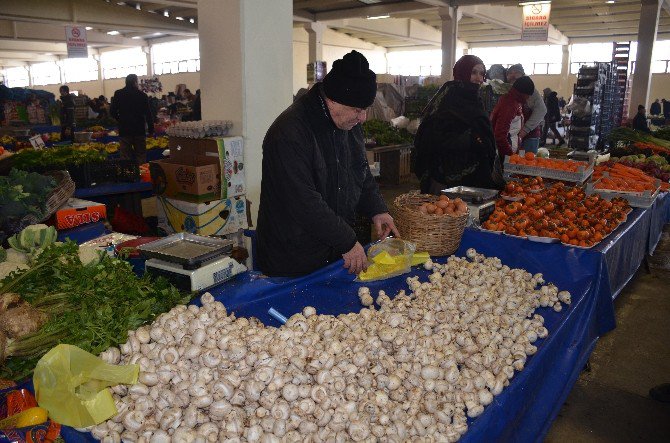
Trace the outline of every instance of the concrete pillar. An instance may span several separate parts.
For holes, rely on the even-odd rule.
[[[232,134],[244,137],[244,157],[247,191],[247,197],[252,203],[252,218],[255,226],[260,198],[262,143],[266,131],[274,120],[292,101],[292,31],[293,5],[291,0],[198,0],[198,21],[201,64],[200,78],[201,82],[203,119],[231,120],[233,124]]]
[[[660,0],[642,0],[639,25],[638,36],[637,55],[635,65],[635,70],[633,78],[631,96],[628,113],[630,118],[633,118],[637,112],[637,106],[641,104],[647,107],[648,103],[651,78],[651,59],[657,33],[661,4]]]
[[[564,97],[567,103],[572,94],[571,85],[569,81],[571,60],[571,45],[567,44],[562,46],[562,55],[561,72],[558,91],[558,95]]]
[[[102,66],[100,59],[100,55],[98,54],[99,55],[94,55],[93,57],[97,64],[98,72],[98,81],[101,93],[103,95],[111,102],[111,95],[107,93],[104,86],[104,82]]]
[[[444,7],[437,9],[442,21],[442,58],[441,81],[445,82],[453,79],[453,67],[456,61],[456,54],[458,27],[458,21],[462,15],[458,10],[458,6],[453,7]]]
[[[307,31],[308,37],[308,62],[311,63],[324,60],[323,55],[323,46],[322,42],[324,33],[327,27],[324,23],[318,22],[309,22],[304,25],[304,29]]]
[[[144,46],[146,47],[142,47],[142,49],[146,56],[147,68],[147,76],[152,76],[154,75],[154,71],[153,62],[151,51],[151,46]]]
[[[31,90],[33,87],[33,82],[31,70],[31,64],[27,64],[27,66],[25,66],[26,71],[27,69],[28,77],[28,86]],[[61,82],[62,80],[62,73],[61,75]],[[59,66],[59,70],[60,72],[60,68]]]

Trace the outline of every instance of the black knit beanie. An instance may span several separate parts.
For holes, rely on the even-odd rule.
[[[523,76],[514,81],[513,88],[524,94],[529,96],[534,93],[535,87],[533,81],[527,76]]]
[[[332,68],[325,77],[323,81],[323,86],[326,97],[340,104],[352,107],[364,109],[372,105],[376,96],[377,85],[376,80],[376,75],[369,67],[367,59],[360,53],[354,50],[347,54],[341,59],[335,61]]]

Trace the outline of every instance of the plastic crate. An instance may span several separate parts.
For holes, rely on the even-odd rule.
[[[596,185],[601,181],[602,177],[595,182],[589,183],[587,185],[586,191],[587,195],[597,194],[607,200],[617,197],[626,199],[631,207],[648,208],[652,206],[660,191],[660,180],[656,180],[656,190],[653,192],[647,190],[643,192],[611,190],[603,189],[596,189]],[[608,176],[607,172],[603,172],[603,178]]]
[[[140,177],[139,167],[134,160],[120,159],[108,159],[107,161],[99,163],[85,163],[75,167],[75,176],[68,168],[77,188],[84,188],[93,187],[104,184],[119,183],[130,183],[139,181]]]
[[[582,183],[588,179],[592,174],[594,170],[594,160],[590,161],[585,167],[580,167],[579,172],[570,172],[551,169],[533,166],[515,164],[509,163],[509,156],[506,156],[504,162],[504,174],[509,175],[514,174],[525,175],[563,181],[578,183]],[[523,156],[525,151],[519,151],[519,155]],[[572,160],[560,160],[567,162]]]

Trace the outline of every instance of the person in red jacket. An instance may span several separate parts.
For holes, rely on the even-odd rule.
[[[510,92],[500,98],[492,113],[491,118],[497,148],[502,160],[507,155],[511,155],[516,152],[518,145],[518,130],[523,126],[523,105],[533,93],[535,88],[532,80],[527,76],[523,76],[515,81]],[[516,131],[509,132],[515,122]],[[513,141],[512,137],[517,138]]]

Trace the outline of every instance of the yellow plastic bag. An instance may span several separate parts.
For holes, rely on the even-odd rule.
[[[98,424],[116,415],[117,410],[108,387],[120,384],[136,384],[138,377],[139,365],[115,365],[107,364],[101,359],[75,346],[62,344],[53,348],[38,361],[33,378],[36,399],[40,407],[47,409],[51,419],[61,424],[73,427],[86,427]]]
[[[357,281],[365,282],[385,279],[400,275],[409,272],[412,266],[424,263],[430,256],[426,253],[415,253],[416,248],[415,244],[404,240],[393,238],[388,238],[369,248],[367,253],[369,265],[367,270],[359,273]]]

